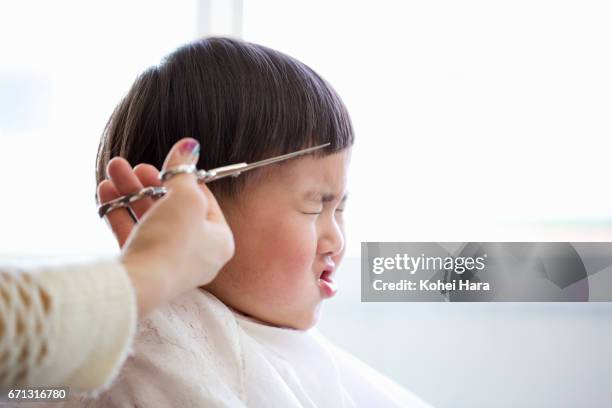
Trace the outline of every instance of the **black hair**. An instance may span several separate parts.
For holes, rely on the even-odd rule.
[[[149,163],[160,169],[167,153],[175,142],[184,137],[193,137],[201,143],[201,153],[197,168],[207,169],[239,162],[250,162],[329,142],[331,146],[319,151],[318,155],[327,155],[352,146],[354,138],[350,117],[344,104],[331,86],[308,66],[285,54],[263,46],[230,38],[212,37],[192,42],[177,49],[162,60],[158,66],[153,66],[141,74],[115,109],[106,126],[98,148],[96,179],[97,184],[106,178],[106,165],[111,158],[118,156],[124,157],[132,164]],[[236,179],[219,180],[209,185],[215,193],[234,195],[248,178],[249,172]]]

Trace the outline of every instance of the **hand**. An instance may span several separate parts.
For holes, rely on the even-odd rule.
[[[130,194],[139,191],[144,187],[153,186],[161,186],[161,182],[159,179],[159,171],[153,166],[149,164],[139,164],[133,170],[129,163],[124,158],[118,157],[111,159],[107,166],[107,172],[109,179],[102,181],[98,186],[98,201],[102,204],[118,197]],[[120,248],[122,248],[135,224],[134,220],[130,215],[127,210],[115,210],[107,214],[106,218],[118,242]],[[138,221],[154,203],[154,199],[146,197],[131,204],[132,213],[135,215]]]
[[[151,198],[134,203],[133,211],[140,220],[136,225],[124,208],[113,211],[106,216],[122,248],[121,259],[132,280],[137,293],[139,312],[143,314],[189,290],[208,283],[214,279],[221,268],[234,254],[234,243],[232,233],[214,196],[204,184],[198,184],[194,174],[180,174],[163,183],[168,190],[166,195],[155,202]],[[102,203],[126,193],[134,192],[147,185],[159,185],[156,170],[148,165],[138,166],[133,173],[124,159],[113,159],[109,165],[111,181],[99,185],[99,198]],[[182,139],[173,146],[165,161],[164,169],[181,164],[197,163],[199,146],[194,139]]]

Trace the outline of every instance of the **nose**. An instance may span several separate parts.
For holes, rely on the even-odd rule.
[[[342,225],[339,224],[333,215],[323,221],[319,227],[318,253],[333,256],[335,256],[342,253],[345,244],[344,231]]]

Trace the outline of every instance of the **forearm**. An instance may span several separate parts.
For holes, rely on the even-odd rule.
[[[78,265],[39,268],[27,270],[12,269],[0,272],[0,283],[3,290],[2,303],[4,317],[1,340],[2,348],[7,351],[9,357],[0,361],[0,375],[2,389],[17,385],[42,386],[67,386],[81,390],[96,390],[110,383],[127,357],[134,337],[137,315],[135,296],[131,282],[123,266],[115,260]]]

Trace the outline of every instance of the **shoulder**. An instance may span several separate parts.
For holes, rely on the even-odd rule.
[[[234,341],[238,330],[237,322],[233,314],[226,305],[209,292],[199,289],[188,292],[166,305],[159,308],[150,314],[140,319],[135,347],[136,351],[154,349],[160,346],[169,350],[175,348],[182,350],[196,346],[224,347],[235,348],[239,345]]]
[[[201,405],[212,401],[219,397],[219,390],[224,390],[227,398],[235,398],[244,395],[243,362],[241,341],[236,320],[233,314],[222,302],[207,291],[195,290],[189,292],[163,307],[159,308],[140,320],[132,354],[116,380],[107,391],[103,392],[98,401],[101,406],[118,406],[129,405],[192,406],[195,400]]]

